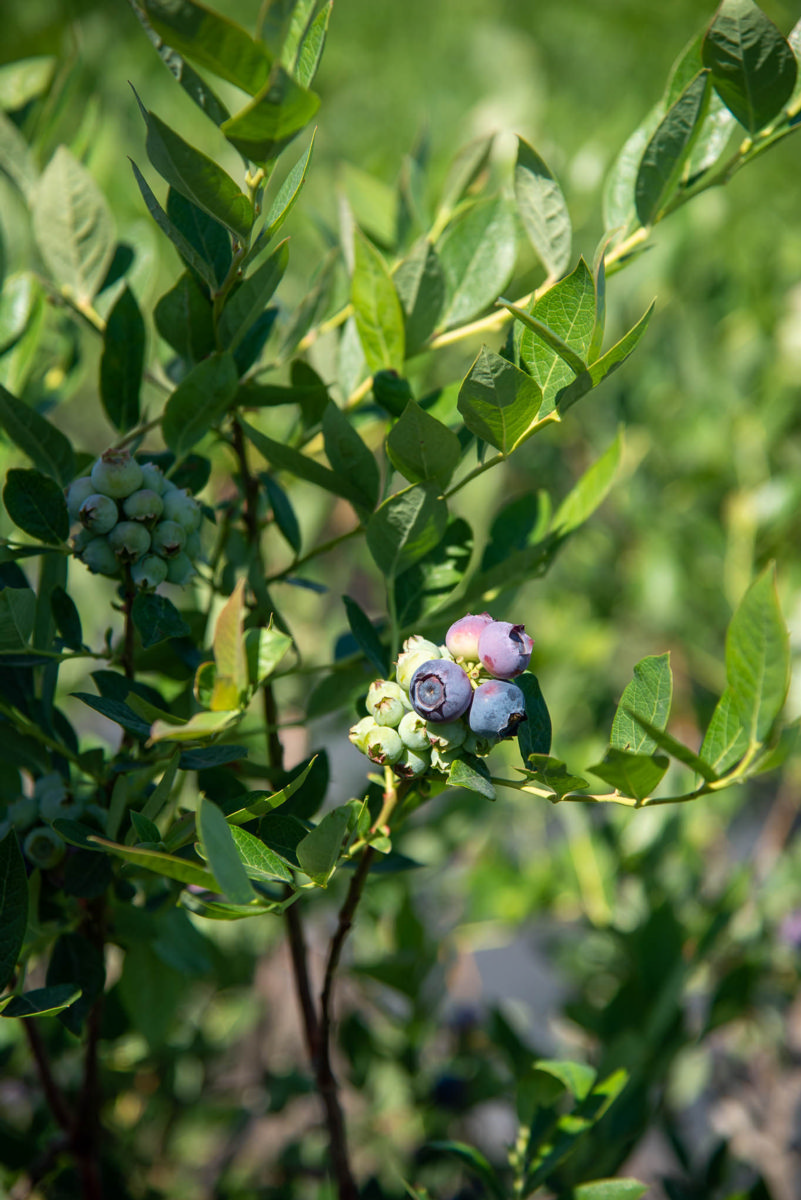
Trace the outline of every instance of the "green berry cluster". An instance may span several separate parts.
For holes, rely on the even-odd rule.
[[[349,740],[375,764],[392,766],[395,774],[402,778],[417,778],[429,773],[447,775],[454,761],[467,755],[485,757],[500,739],[479,736],[471,730],[466,715],[453,720],[430,720],[416,711],[410,698],[410,689],[415,672],[423,665],[437,661],[454,663],[458,661],[445,645],[438,645],[418,635],[406,639],[396,664],[395,681],[376,679],[368,690],[366,706],[369,715],[356,723],[349,731]],[[464,662],[470,676],[477,675],[477,666]]]
[[[184,586],[195,573],[195,563],[202,558],[200,531],[203,511],[188,491],[177,488],[155,464],[137,462],[127,450],[109,449],[95,462],[90,473],[75,480],[66,491],[67,505],[71,521],[82,526],[73,539],[74,552],[92,572],[120,578],[125,567],[130,567],[131,577],[138,589],[149,592],[165,581]]]
[[[68,795],[62,778],[57,772],[40,777],[36,782],[31,795],[21,795],[7,806],[4,817],[0,821],[0,841],[13,828],[22,839],[23,850],[31,865],[47,871],[57,866],[66,853],[66,844],[50,824],[60,818],[76,819],[86,815],[88,810],[82,802]],[[105,814],[97,810],[93,815],[100,815],[101,823]]]

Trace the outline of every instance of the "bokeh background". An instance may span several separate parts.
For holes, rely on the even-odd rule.
[[[502,793],[494,806],[462,794],[442,797],[405,828],[401,850],[422,865],[404,875],[374,880],[351,949],[351,972],[341,994],[341,1075],[346,1081],[358,1168],[393,1198],[410,1170],[438,1197],[472,1195],[451,1167],[426,1163],[420,1147],[433,1136],[471,1138],[496,1158],[515,1134],[510,1081],[534,1054],[568,1055],[632,1071],[632,1082],[594,1151],[595,1173],[623,1171],[651,1182],[653,1200],[755,1196],[792,1200],[801,1193],[801,1007],[797,998],[800,933],[790,918],[801,905],[798,763],[791,760],[780,775],[677,811],[589,810]],[[724,685],[723,640],[729,616],[756,571],[773,558],[796,653],[801,639],[801,244],[798,143],[789,138],[722,189],[704,195],[655,230],[647,252],[609,282],[609,338],[631,326],[656,295],[657,307],[645,340],[625,368],[500,470],[460,493],[458,506],[483,544],[494,512],[510,497],[547,489],[557,501],[626,424],[625,467],[606,503],[565,549],[548,575],[499,598],[497,617],[524,621],[536,640],[535,664],[554,722],[554,751],[576,768],[602,757],[615,704],[639,657],[671,650],[675,680],[674,731],[692,745]],[[337,0],[316,88],[322,98],[312,171],[289,223],[292,262],[280,296],[287,305],[300,301],[339,227],[343,196],[378,243],[392,244],[399,180],[411,157],[426,163],[427,195],[434,197],[456,148],[477,135],[497,131],[496,169],[502,176],[517,132],[535,145],[561,180],[575,225],[574,251],[590,259],[603,232],[600,197],[604,176],[625,139],[659,97],[672,60],[712,13],[696,0],[654,6],[641,0],[468,0],[460,5]],[[193,969],[167,969],[143,998],[144,1018],[107,1065],[113,1085],[107,1116],[131,1163],[119,1195],[314,1197],[328,1195],[320,1178],[323,1143],[307,1078],[280,926],[199,924]],[[120,237],[136,250],[131,282],[144,312],[175,281],[179,261],[144,211],[127,159],[145,165],[143,127],[128,80],[153,110],[234,170],[219,137],[167,75],[125,3],[27,2],[4,11],[0,60],[52,53],[58,60],[46,141],[65,141],[83,158],[111,201]],[[52,415],[86,450],[100,451],[110,437],[96,397],[98,346],[49,314],[47,354],[31,365],[22,348],[0,359],[0,380]],[[378,617],[385,603],[370,559],[347,550],[308,571],[328,593],[275,589],[310,662],[328,661],[347,626],[339,596],[347,591]],[[330,755],[329,803],[340,803],[363,787],[363,760],[346,742],[348,711],[285,732],[288,765],[325,744]],[[34,252],[13,189],[0,177],[0,216],[7,276],[29,268]],[[23,1069],[0,1089],[1,1134],[9,1145],[34,1102]],[[417,370],[444,383],[462,378],[480,344],[466,341]],[[305,535],[330,536],[341,517],[309,489],[297,501]],[[337,888],[306,906],[319,953],[332,926]],[[310,683],[294,679],[278,697],[290,719],[304,710]],[[764,10],[786,33],[800,16],[797,5],[765,0]],[[225,11],[251,28],[259,5],[238,0]],[[74,592],[90,604],[98,582],[80,578]],[[227,464],[221,456],[210,489],[223,489]],[[0,1033],[21,1062],[9,1021]],[[2,466],[17,465],[13,449],[1,446]],[[798,682],[790,697],[791,716],[801,711]],[[535,275],[523,261],[519,295]],[[330,368],[324,344],[313,361]]]

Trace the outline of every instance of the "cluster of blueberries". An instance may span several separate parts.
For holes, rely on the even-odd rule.
[[[73,540],[74,552],[92,572],[119,578],[125,565],[130,566],[132,581],[142,590],[151,590],[164,582],[184,585],[195,573],[195,562],[202,558],[200,531],[202,512],[199,504],[187,491],[177,488],[154,463],[138,463],[128,451],[111,449],[104,452],[94,464],[89,475],[79,477],[68,487],[66,499],[70,519],[82,527]]]
[[[453,762],[464,754],[486,755],[499,740],[512,737],[527,716],[524,692],[511,680],[527,669],[534,643],[523,626],[495,620],[487,613],[466,615],[449,627],[444,645],[437,645],[417,635],[406,640],[396,665],[396,681],[374,680],[368,691],[366,705],[368,714],[348,731],[351,742],[372,761],[381,765],[391,765],[398,776],[405,778],[420,777],[431,769],[447,774]]]
[[[13,828],[22,839],[23,851],[31,864],[44,870],[53,869],[64,857],[67,846],[50,824],[58,818],[75,819],[88,813],[99,819],[101,829],[106,814],[94,805],[86,805],[68,795],[61,777],[57,772],[40,777],[35,783],[32,794],[19,796],[6,807],[0,821],[0,841]]]

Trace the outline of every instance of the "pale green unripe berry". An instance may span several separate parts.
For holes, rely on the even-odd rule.
[[[119,561],[123,563],[135,563],[150,550],[151,538],[149,531],[140,523],[132,521],[123,521],[116,525],[108,536],[108,543]]]
[[[23,849],[26,856],[32,864],[42,869],[47,870],[56,866],[64,856],[66,847],[64,842],[55,831],[45,826],[35,828],[28,833],[23,843]]]
[[[94,494],[96,490],[89,476],[84,476],[75,480],[69,487],[66,494],[66,500],[69,517],[71,522],[79,520],[79,512],[83,503],[90,495]]]
[[[119,569],[119,563],[113,550],[110,545],[107,536],[93,537],[80,551],[80,558],[92,573],[97,573],[109,576],[117,576]]]
[[[368,737],[375,731],[377,731],[379,727],[372,716],[368,716],[363,718],[353,726],[351,728],[348,735],[351,742],[361,753],[366,754]]]
[[[44,798],[40,805],[40,818],[49,823],[59,819],[70,819],[75,820],[83,814],[83,804],[65,795],[60,800],[53,796]]]
[[[442,750],[436,747],[432,747],[431,754],[431,763],[432,767],[443,772],[447,772],[455,761],[461,757],[461,753],[460,749]]]
[[[164,518],[176,522],[182,526],[188,535],[198,529],[202,518],[202,514],[199,506],[186,490],[175,489],[167,493],[164,498]]]
[[[404,751],[404,746],[396,730],[388,727],[378,726],[374,731],[368,734],[366,748],[367,756],[374,762],[380,765],[393,764],[399,760]]]
[[[194,566],[188,556],[182,551],[172,558],[167,560],[167,574],[166,581],[179,586],[183,586],[191,580],[196,573]]]
[[[96,491],[113,498],[123,498],[142,487],[142,469],[127,450],[106,450],[94,465],[91,472],[91,479]]]
[[[181,553],[186,541],[186,533],[183,527],[175,521],[165,520],[160,522],[153,528],[152,539],[153,552],[165,558],[173,558]]]
[[[427,721],[413,710],[404,715],[397,728],[403,742],[406,747],[419,753],[429,749],[429,742],[427,734]]]
[[[397,727],[404,714],[410,707],[410,702],[400,686],[396,683],[384,680],[375,680],[369,687],[366,703],[367,710],[379,725],[389,727]]]
[[[107,534],[116,524],[119,516],[116,501],[101,493],[93,493],[87,497],[81,506],[79,513],[79,518],[83,527],[97,536]]]
[[[167,579],[168,567],[166,560],[155,555],[148,554],[131,567],[131,578],[135,585],[142,590],[154,589]]]
[[[11,825],[19,832],[23,832],[30,828],[38,818],[38,801],[32,796],[21,796],[8,807],[7,817]]]
[[[76,556],[81,556],[86,546],[98,536],[93,531],[82,528],[73,539],[73,551]]]
[[[401,756],[393,766],[394,773],[404,778],[414,778],[423,775],[429,768],[431,764],[430,754],[426,752],[422,753],[406,747]]]
[[[427,737],[430,745],[442,751],[454,750],[463,745],[469,731],[462,721],[439,723],[427,722]]]
[[[152,489],[144,488],[133,493],[124,500],[123,507],[126,516],[131,520],[147,523],[156,520],[163,512],[164,504],[160,495]]]
[[[439,646],[416,635],[406,640],[403,645],[403,651],[398,658],[396,666],[396,680],[403,689],[408,692],[412,677],[416,669],[425,662],[441,658]]]
[[[161,496],[165,489],[165,477],[160,467],[153,463],[145,463],[141,464],[142,476],[141,488],[151,490]]]
[[[497,740],[479,736],[469,730],[468,731],[461,751],[481,757],[486,757],[497,744]]]

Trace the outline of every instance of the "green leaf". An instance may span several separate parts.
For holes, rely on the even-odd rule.
[[[270,474],[262,473],[260,478],[265,488],[275,524],[282,535],[296,555],[300,554],[302,539],[299,523],[293,507],[286,492]]]
[[[503,306],[551,348],[571,369],[578,376],[587,371],[587,366],[582,357],[575,352],[559,335],[527,311],[501,297],[497,303]]]
[[[648,1185],[631,1178],[616,1178],[612,1179],[598,1180],[592,1182],[579,1185],[570,1192],[566,1200],[637,1200],[648,1191]]]
[[[93,1005],[102,994],[106,977],[103,950],[87,937],[78,932],[66,932],[59,936],[51,952],[46,975],[47,988],[63,986],[78,990],[80,995],[59,1018],[62,1024],[76,1036],[80,1036],[85,1022]],[[92,862],[92,867],[99,866],[102,860]]]
[[[550,716],[537,677],[532,673],[527,671],[517,677],[514,682],[524,694],[526,707],[527,720],[520,725],[517,736],[522,759],[525,763],[531,754],[548,755],[551,747],[552,727]]]
[[[651,137],[663,115],[663,106],[661,102],[653,108],[642,123],[627,140],[613,164],[605,182],[603,196],[604,228],[616,235],[623,235],[636,218],[634,188],[643,154]]]
[[[449,215],[464,197],[469,189],[484,172],[488,165],[495,135],[491,134],[473,140],[460,149],[451,163],[443,186],[440,204],[440,213]]]
[[[616,749],[628,751],[634,754],[650,754],[657,748],[657,744],[634,719],[640,716],[661,731],[666,728],[671,706],[673,684],[669,652],[658,656],[648,656],[634,666],[634,678],[625,688],[614,717],[609,744]]]
[[[58,585],[50,592],[50,604],[52,616],[58,632],[69,649],[80,651],[83,646],[83,642],[81,620],[76,605],[63,586]]]
[[[627,1075],[622,1068],[595,1085],[592,1090],[573,1110],[559,1119],[556,1130],[549,1136],[542,1147],[532,1170],[526,1180],[526,1188],[530,1191],[536,1190],[540,1183],[548,1178],[559,1164],[570,1154],[578,1140],[599,1121],[620,1094],[626,1083]]]
[[[237,826],[232,826],[230,830],[236,849],[250,879],[260,881],[268,881],[277,880],[288,883],[293,883],[293,875],[282,859],[252,834]]]
[[[300,867],[309,877],[321,886],[325,886],[339,858],[351,816],[350,807],[346,805],[334,809],[325,815],[319,824],[312,829],[297,845],[297,857]]]
[[[241,860],[229,826],[219,808],[211,801],[202,796],[197,809],[197,826],[202,850],[225,896],[235,904],[247,904],[256,897]]]
[[[357,229],[354,236],[354,267],[351,288],[351,301],[353,305],[356,326],[367,364],[372,373],[385,367],[401,371],[405,356],[405,337],[403,311],[392,277],[382,257],[372,243]]]
[[[778,116],[793,93],[797,76],[797,65],[792,49],[777,28],[751,0],[723,0],[705,36],[702,52],[704,65],[711,70],[714,87],[722,100],[740,123],[753,135],[761,130]]]
[[[252,209],[249,200],[239,189],[229,175],[210,158],[190,145],[157,116],[145,108],[137,96],[137,101],[147,128],[146,151],[153,166],[168,183],[198,207],[226,227],[241,243],[247,243],[252,225]]]
[[[472,529],[463,518],[454,518],[448,522],[444,535],[435,547],[410,568],[404,571],[395,582],[396,606],[399,623],[403,626],[408,626],[424,615],[439,608],[446,597],[460,585],[470,564],[474,542]]]
[[[43,93],[50,86],[58,60],[53,55],[38,55],[24,58],[20,61],[5,63],[0,69],[0,109],[15,113]]]
[[[463,382],[459,391],[458,408],[469,430],[504,453],[508,455],[525,435],[536,418],[543,397],[536,381],[509,361],[483,346]]]
[[[317,761],[316,754],[308,762],[285,786],[275,793],[260,791],[251,792],[236,798],[236,803],[240,803],[244,806],[227,814],[226,819],[230,825],[242,825],[258,817],[263,817],[282,805],[297,791],[302,787]]]
[[[13,121],[0,111],[0,171],[12,181],[29,203],[34,194],[37,181],[37,169],[28,144]]]
[[[157,200],[144,177],[134,161],[130,160],[136,181],[149,212],[159,227],[173,243],[184,261],[197,272],[212,290],[216,290],[218,283],[214,267],[206,261],[203,255],[197,251],[191,242],[168,216]]]
[[[518,768],[527,779],[545,786],[552,790],[558,801],[570,793],[588,786],[586,780],[570,772],[562,761],[554,757],[533,753],[528,756],[526,760],[531,770]]]
[[[0,1016],[8,1018],[24,1018],[50,1016],[62,1012],[82,996],[81,988],[71,983],[64,983],[35,989],[0,1001]]]
[[[159,843],[161,839],[161,833],[156,824],[141,813],[131,810],[130,815],[132,827],[125,841],[131,844],[150,843]]]
[[[727,680],[745,732],[751,745],[766,739],[784,704],[789,684],[790,655],[788,635],[780,609],[776,589],[774,568],[770,565],[751,585],[733,616],[727,632],[726,645],[726,664]]]
[[[516,229],[513,211],[504,197],[499,197],[476,202],[453,220],[436,246],[445,281],[446,301],[439,327],[447,329],[471,320],[496,300],[511,276],[516,258]]]
[[[26,866],[13,828],[0,842],[0,992],[6,987],[13,976],[26,933],[28,913],[28,887]]]
[[[297,52],[293,73],[298,82],[308,88],[314,80],[322,56],[334,0],[327,0],[305,30]]]
[[[103,349],[100,365],[100,395],[104,410],[114,428],[125,434],[140,421],[140,405],[139,396],[144,366],[145,350],[145,326],[137,301],[129,288],[124,286],[108,317],[103,337]]]
[[[71,482],[76,472],[75,455],[71,444],[65,435],[37,412],[0,385],[0,424],[11,441],[29,457],[39,471],[55,480],[64,488]]]
[[[263,313],[280,282],[286,269],[289,255],[288,244],[285,240],[276,249],[232,294],[223,310],[219,325],[219,335],[223,348],[234,351],[256,321]]]
[[[147,649],[169,638],[187,636],[190,632],[189,627],[173,604],[165,597],[155,594],[138,593],[134,600],[132,608],[132,618],[142,643],[143,649]]]
[[[597,1071],[586,1064],[568,1060],[537,1060],[534,1064],[534,1070],[550,1076],[557,1080],[578,1101],[583,1101],[590,1094],[597,1077]]]
[[[643,226],[649,226],[657,219],[679,184],[684,166],[692,151],[708,109],[710,93],[710,74],[705,70],[698,73],[662,119],[647,145],[641,160],[635,184],[635,202],[638,217]]]
[[[272,202],[266,217],[263,236],[266,242],[271,240],[289,215],[297,200],[305,181],[312,154],[316,133],[315,129],[306,152],[289,172]]]
[[[186,271],[179,278],[172,288],[159,299],[154,310],[154,321],[159,334],[187,364],[196,364],[210,355],[214,351],[215,341],[213,311],[211,302],[190,271]]]
[[[426,238],[422,238],[412,248],[408,255],[398,263],[393,272],[393,279],[403,308],[407,356],[410,357],[420,349],[435,330],[440,316],[445,298],[445,281],[439,258],[431,242]]]
[[[202,361],[185,377],[168,399],[162,421],[162,432],[165,442],[178,458],[183,457],[228,411],[236,394],[238,379],[234,359],[230,353],[212,355]]]
[[[406,405],[399,419],[390,431],[386,440],[386,452],[392,464],[409,482],[416,483],[432,480],[442,487],[446,487],[461,457],[461,447],[457,435],[446,426],[429,414],[411,399]]]
[[[619,470],[623,447],[623,432],[622,427],[617,436],[604,453],[584,474],[560,505],[553,519],[552,526],[553,531],[563,536],[573,531],[586,521],[605,499]]]
[[[233,710],[220,710],[196,713],[187,721],[179,726],[162,720],[155,721],[150,729],[150,742],[172,741],[179,742],[200,741],[215,737],[242,717],[242,711],[238,708]],[[226,745],[218,745],[187,752],[178,762],[182,770],[194,769],[199,770],[237,760],[247,752],[242,748]]]
[[[699,753],[702,760],[710,765],[717,775],[722,775],[743,757],[748,748],[749,740],[747,732],[740,714],[733,690],[729,687],[725,689],[713,713]]]
[[[346,594],[342,598],[346,611],[349,625],[352,633],[361,651],[383,679],[388,676],[390,667],[388,651],[382,642],[373,624],[358,603]]]
[[[69,534],[69,518],[63,491],[54,480],[36,470],[28,469],[13,469],[8,471],[3,494],[3,502],[10,519],[27,534],[47,544],[58,545],[66,541]]]
[[[95,835],[88,839],[109,853],[113,854],[135,865],[146,869],[167,878],[173,879],[186,885],[191,885],[215,892],[219,890],[218,883],[213,874],[198,863],[159,851],[121,845],[100,836]]]
[[[584,362],[590,352],[596,320],[596,300],[595,281],[582,257],[571,274],[557,283],[535,302],[531,309],[531,316],[558,336]],[[576,372],[552,346],[530,328],[525,327],[520,338],[520,357],[542,390],[543,404],[540,415],[545,415],[556,407],[559,392],[575,379]]]
[[[371,517],[366,530],[366,541],[371,554],[379,569],[388,580],[402,573],[436,546],[444,534],[447,522],[447,505],[440,495],[438,486],[429,483],[410,487],[388,498]]]
[[[304,87],[289,75],[281,64],[276,62],[267,81],[242,110],[224,122],[220,127],[229,142],[246,158],[263,166],[278,157],[284,147],[306,127],[319,108],[320,101],[318,96]]]
[[[31,588],[18,588],[4,587],[0,593],[0,651],[15,650],[26,647],[35,626],[37,599]]]
[[[202,260],[206,269],[199,277],[209,283],[207,276],[211,273],[213,281],[210,285],[212,291],[216,291],[226,278],[232,262],[231,234],[221,224],[195,205],[177,190],[169,188],[167,200],[167,217],[183,238]]]
[[[168,45],[152,25],[143,10],[136,4],[132,4],[134,11],[142,26],[146,35],[153,45],[164,65],[191,99],[209,119],[219,126],[230,114],[219,97],[208,84],[185,60],[174,47]]]
[[[476,792],[490,800],[496,800],[496,792],[490,777],[489,769],[483,760],[474,756],[465,754],[450,764],[447,779],[449,786],[463,788]]]
[[[81,701],[89,707],[116,723],[140,740],[147,739],[150,735],[150,724],[144,720],[125,702],[101,696],[95,696],[89,693],[73,692],[73,697]]]
[[[0,281],[2,285],[0,292],[0,355],[12,348],[24,335],[40,306],[40,292],[34,276],[28,272],[13,274],[3,280],[3,251],[0,243]]]
[[[644,755],[632,754],[620,749],[610,748],[601,762],[587,769],[598,776],[622,794],[640,800],[647,798],[654,791],[668,768],[669,760],[661,755]]]
[[[664,730],[653,725],[641,714],[635,714],[631,709],[629,714],[636,723],[646,734],[656,747],[661,749],[699,774],[707,781],[714,781],[717,777],[716,772],[698,755],[682,744]]]
[[[243,637],[245,611],[244,596],[245,580],[240,578],[218,616],[216,621],[213,642],[213,647],[219,682],[224,680],[232,685],[234,693],[234,703],[227,705],[210,705],[214,708],[235,708],[245,697],[248,686],[248,670]]]
[[[57,149],[36,186],[32,208],[33,231],[41,254],[56,283],[67,289],[78,303],[88,303],[93,298],[103,280],[114,252],[115,240],[114,222],[104,196],[85,167],[75,159],[66,146],[61,145]]]
[[[245,652],[247,660],[249,683],[256,688],[272,674],[292,645],[291,637],[277,629],[269,628],[250,628],[245,633]]]
[[[451,1154],[458,1158],[480,1179],[490,1195],[497,1200],[504,1200],[506,1191],[493,1166],[480,1150],[467,1144],[455,1141],[434,1141],[427,1143],[427,1150]]]
[[[635,349],[648,326],[655,302],[653,302],[637,323],[605,354],[589,365],[587,369],[562,391],[558,399],[558,406],[560,413],[564,413],[579,399],[590,390],[597,386],[622,365]]]
[[[543,160],[527,142],[518,137],[518,149],[514,177],[514,186],[518,212],[526,234],[550,276],[559,277],[566,270],[570,260],[572,231],[569,214],[561,188]]]
[[[376,507],[380,489],[380,472],[375,458],[341,410],[332,402],[328,402],[322,417],[322,429],[325,452],[333,470],[341,477],[348,479],[350,486],[359,492],[362,499],[362,505],[369,513]]]
[[[288,471],[296,477],[307,481],[347,500],[357,508],[363,506],[363,498],[360,492],[345,478],[284,443],[273,440],[243,421],[241,421],[242,429],[248,439],[274,468]]]
[[[245,30],[222,14],[207,8],[193,0],[141,0],[151,25],[171,47],[194,62],[252,95],[260,89],[267,79],[272,65],[272,59],[263,43],[255,41]]]

